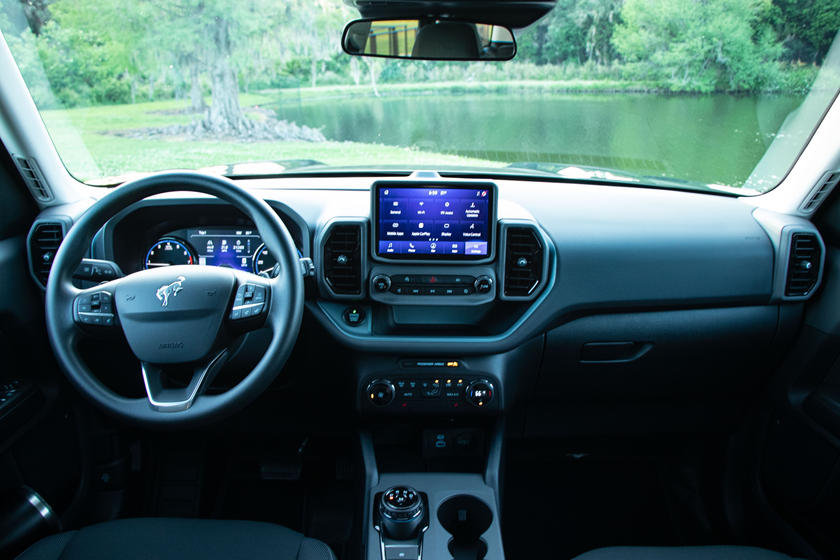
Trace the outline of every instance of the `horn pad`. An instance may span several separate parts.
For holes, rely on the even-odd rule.
[[[209,355],[214,346],[226,314],[236,282],[234,271],[226,268],[184,265],[141,271],[125,277],[117,283],[114,299],[117,313],[127,340],[134,354],[142,361],[160,364],[190,362],[199,360]]]

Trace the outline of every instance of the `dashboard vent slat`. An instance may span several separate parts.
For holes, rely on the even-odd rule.
[[[20,173],[25,183],[34,197],[41,202],[48,202],[53,200],[53,195],[44,178],[37,163],[34,159],[20,156],[15,156],[15,161],[18,167]]]
[[[36,224],[29,237],[29,251],[31,262],[32,273],[42,287],[46,287],[48,278],[55,255],[64,237],[64,229],[62,224],[58,222],[41,222]]]
[[[348,295],[362,295],[362,281],[361,268],[362,252],[361,241],[362,237],[360,225],[336,225],[330,230],[324,244],[323,254],[324,270],[324,278],[333,292],[337,294]]]
[[[825,199],[840,182],[840,172],[833,172],[826,174],[812,191],[810,195],[800,207],[801,211],[809,214],[814,212],[822,203]]]
[[[508,297],[527,297],[535,293],[541,281],[544,256],[544,248],[534,229],[529,227],[512,226],[507,228],[505,243],[504,295]]]
[[[801,297],[809,295],[816,285],[819,278],[822,249],[815,233],[800,232],[792,234],[791,238],[786,282],[785,287],[785,295],[792,297]]]

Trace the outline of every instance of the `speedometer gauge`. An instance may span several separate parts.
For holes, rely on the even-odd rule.
[[[157,241],[155,245],[150,248],[146,256],[144,266],[145,269],[177,265],[190,265],[195,264],[195,258],[192,252],[185,243],[174,238],[164,238]]]
[[[265,244],[261,244],[253,256],[253,272],[256,274],[264,274],[270,276],[277,262],[276,258],[271,255],[269,250]]]

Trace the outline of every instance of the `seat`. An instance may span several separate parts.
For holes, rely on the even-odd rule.
[[[742,546],[687,546],[683,547],[611,547],[596,549],[577,556],[572,560],[792,560],[790,556],[780,553],[761,548]]]
[[[48,537],[34,544],[18,556],[18,560],[167,560],[198,558],[212,560],[254,560],[263,558],[275,560],[336,560],[328,545],[284,527],[263,522],[167,518],[136,518],[103,523]]]
[[[475,26],[471,24],[459,22],[441,22],[434,24],[429,24],[422,27],[418,31],[412,51],[412,57],[429,58],[479,59],[480,41]]]

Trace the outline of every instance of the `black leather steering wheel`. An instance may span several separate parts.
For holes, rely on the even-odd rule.
[[[262,393],[284,366],[298,336],[303,308],[304,284],[297,249],[285,225],[269,205],[227,179],[193,172],[161,173],[124,184],[92,205],[69,230],[53,261],[46,290],[46,316],[49,339],[59,363],[73,384],[102,410],[124,420],[149,427],[186,427],[217,420],[246,406]],[[80,291],[71,281],[95,234],[112,216],[147,197],[174,191],[191,191],[211,195],[226,201],[250,217],[278,264],[274,278],[267,278],[229,268],[190,265],[144,270]],[[81,336],[108,337],[121,329],[131,349],[141,363],[140,372],[118,372],[122,375],[142,375],[147,398],[129,398],[116,394],[95,377],[80,358],[77,347]],[[230,343],[244,332],[264,327],[272,331],[268,348],[253,370],[236,386],[221,394],[208,395],[203,392],[226,359]],[[192,376],[186,384],[170,384],[169,370],[192,370]]]

